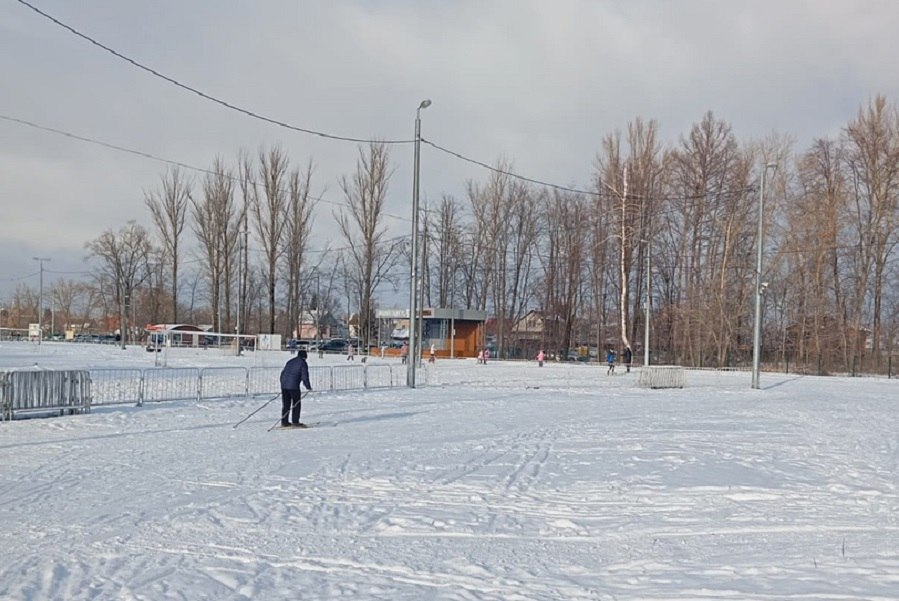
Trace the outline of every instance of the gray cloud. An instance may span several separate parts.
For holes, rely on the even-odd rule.
[[[488,163],[506,156],[522,174],[563,184],[588,185],[600,138],[638,116],[658,119],[665,140],[672,143],[708,110],[731,122],[742,139],[761,138],[774,130],[794,136],[800,148],[818,136],[834,135],[872,95],[880,93],[896,100],[899,84],[892,71],[894,33],[899,27],[899,3],[877,2],[556,1],[447,2],[380,1],[291,2],[286,0],[123,3],[34,0],[39,7],[114,48],[206,92],[299,126],[353,137],[412,138],[415,107],[426,96],[435,102],[423,115],[423,136]],[[314,188],[335,204],[341,201],[336,179],[353,170],[357,146],[287,131],[226,110],[139,71],[43,19],[15,1],[0,5],[0,76],[4,81],[0,112],[206,168],[217,154],[233,161],[239,149],[281,143],[298,165],[312,159],[316,166]],[[0,195],[4,218],[0,257],[0,300],[21,280],[36,286],[34,255],[53,256],[53,268],[83,270],[84,243],[130,219],[149,220],[142,193],[156,185],[165,165],[0,121]],[[466,179],[484,179],[486,171],[425,147],[422,165],[422,198],[436,200],[443,192],[461,196]],[[396,168],[390,191],[389,211],[403,216],[409,212],[412,147],[396,146],[391,154]],[[333,234],[332,204],[322,204],[316,221],[321,247]],[[395,234],[409,230],[406,221],[392,220]]]

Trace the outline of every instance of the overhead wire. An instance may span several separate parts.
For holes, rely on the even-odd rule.
[[[15,0],[22,5],[67,31],[139,69],[182,89],[197,95],[204,99],[247,116],[293,131],[335,140],[362,143],[406,144],[415,143],[415,139],[386,139],[382,140],[338,135],[292,125],[284,121],[263,115],[212,95],[176,79],[144,64],[114,49],[44,11],[26,0]],[[594,197],[619,197],[618,193],[613,191],[588,190],[560,185],[497,168],[483,161],[477,160],[443,146],[433,141],[420,137],[421,142],[456,159],[476,165],[485,169],[537,185],[561,191]],[[633,198],[649,198],[659,200],[667,200],[663,197],[628,194]],[[692,196],[678,197],[685,200],[704,198],[705,193]],[[745,190],[738,190],[734,193],[741,193]]]
[[[290,130],[329,139],[359,143],[407,144],[414,143],[414,139],[386,139],[382,140],[338,135],[293,125],[282,120],[270,117],[227,101],[178,80],[132,58],[53,16],[26,0],[15,0],[20,4],[76,36],[143,71],[168,83],[228,109],[258,120]],[[607,185],[609,191],[589,190],[556,184],[496,167],[422,137],[420,141],[436,150],[462,161],[515,179],[558,191],[593,197],[606,197],[619,198],[620,194]],[[223,175],[212,170],[196,167],[179,161],[158,157],[153,154],[90,138],[10,116],[0,115],[1,119],[123,152],[194,171],[214,175]],[[628,197],[637,199],[646,198],[657,200],[693,200],[707,198],[710,194],[721,196],[751,192],[754,186],[727,191],[709,192],[681,196],[628,194]],[[319,196],[310,199],[345,207],[344,203],[329,200]],[[406,217],[385,213],[385,216],[404,221],[411,221]],[[225,174],[228,179],[240,182],[239,178]],[[250,180],[252,186],[260,186],[258,182]],[[308,252],[326,252],[326,250],[311,250]],[[802,251],[792,250],[783,252],[793,253]],[[409,235],[395,238],[401,239]]]
[[[144,64],[118,51],[56,18],[26,0],[15,0],[21,4],[41,16],[78,37],[124,61],[139,69],[182,89],[197,95],[204,99],[249,117],[280,127],[298,132],[334,140],[361,143],[410,144],[415,140],[403,139],[390,139],[380,140],[338,135],[296,126],[275,118],[269,117],[207,93],[193,86],[189,85]]]
[[[179,161],[160,157],[147,152],[130,148],[43,125],[24,119],[0,114],[0,119],[32,128],[59,135],[72,139],[101,146],[109,149],[130,154],[192,171],[215,176],[222,176],[236,183],[240,183],[244,180],[236,176],[192,165]],[[309,199],[333,205],[342,208],[347,208],[346,203],[327,199],[321,196],[308,196]],[[384,216],[403,221],[411,221],[411,218],[385,212]],[[264,185],[254,180],[246,180],[251,186],[258,187]],[[283,193],[286,188],[279,188]]]

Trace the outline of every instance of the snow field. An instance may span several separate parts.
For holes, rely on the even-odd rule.
[[[685,390],[636,389],[636,373],[607,377],[603,367],[439,361],[433,387],[312,395],[303,405],[303,421],[319,424],[308,430],[265,431],[278,419],[279,400],[234,429],[234,425],[268,399],[264,398],[162,403],[139,407],[103,407],[90,414],[0,424],[0,599],[62,599],[385,599],[510,600],[539,599],[899,599],[899,413],[896,381],[762,375],[763,390],[749,389],[749,375],[688,372]]]

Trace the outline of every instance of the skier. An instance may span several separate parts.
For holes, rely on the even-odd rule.
[[[625,363],[626,367],[626,373],[630,373],[631,369],[632,359],[633,354],[631,349],[629,346],[625,348],[623,355],[623,359]]]
[[[610,347],[607,352],[607,358],[608,368],[607,375],[614,374],[616,354],[614,350]]]
[[[408,351],[408,343],[404,342],[402,346],[400,351],[402,364],[406,364],[407,363]]]
[[[483,352],[483,363],[486,365],[490,356],[490,352],[489,349],[485,348]]]
[[[296,356],[290,359],[285,365],[280,375],[280,383],[282,391],[281,427],[307,427],[300,421],[301,405],[301,394],[300,385],[302,384],[308,392],[312,390],[309,378],[309,371],[307,361],[307,351],[299,350]]]
[[[478,364],[480,364],[484,363],[484,351],[480,349],[477,356],[477,360]]]
[[[429,362],[430,363],[435,363],[436,357],[436,348],[435,344],[432,343],[430,347]]]
[[[355,350],[353,345],[348,345],[347,354],[347,360],[350,361],[354,361],[355,359]]]
[[[538,352],[536,357],[538,364],[539,367],[542,367],[545,359],[545,355],[543,350],[541,348]]]

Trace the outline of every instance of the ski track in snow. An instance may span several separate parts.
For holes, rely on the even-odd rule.
[[[402,599],[490,600],[561,599],[896,600],[899,596],[899,494],[896,383],[780,377],[763,391],[749,391],[747,374],[689,373],[687,390],[647,391],[634,388],[635,374],[606,377],[605,370],[581,366],[443,363],[433,375],[440,382],[467,382],[422,388],[321,394],[304,403],[304,419],[336,424],[297,432],[265,432],[277,410],[262,412],[234,430],[233,424],[258,406],[258,399],[163,403],[141,409],[105,408],[88,415],[0,424],[0,599],[129,599]]]

